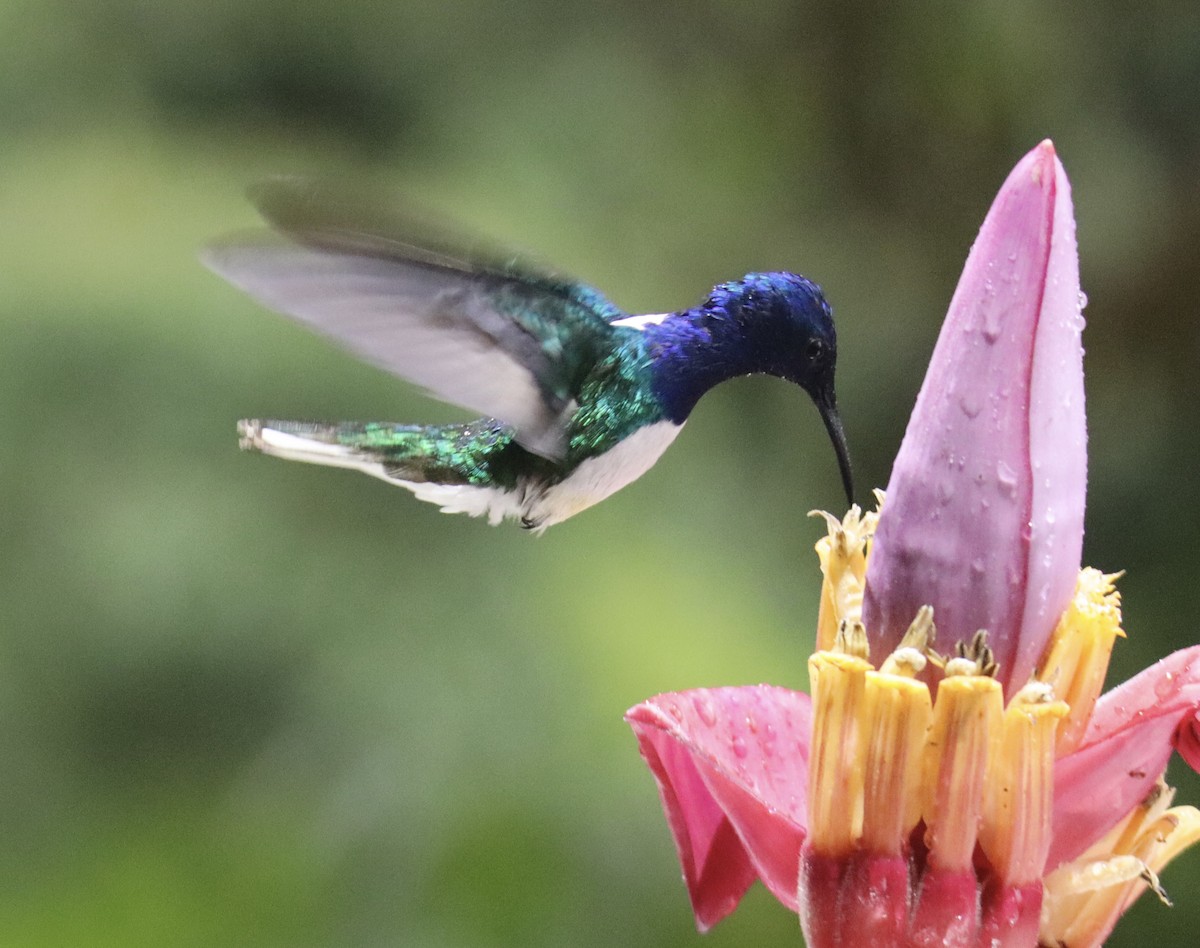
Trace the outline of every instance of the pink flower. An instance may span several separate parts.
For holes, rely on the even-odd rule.
[[[809,946],[1098,946],[1130,903],[1148,887],[1164,897],[1156,872],[1200,836],[1200,810],[1174,806],[1162,776],[1173,747],[1194,767],[1200,766],[1200,645],[1175,653],[1104,696],[1099,695],[1114,640],[1123,635],[1115,577],[1080,567],[1086,467],[1079,280],[1069,183],[1048,141],[1017,164],[989,212],[960,280],[879,512],[826,518],[830,534],[816,545],[824,575],[816,652],[809,661],[813,697],[765,685],[663,694],[631,709],[627,716],[658,785],[699,927],[704,930],[731,912],[756,878],[799,917]],[[955,648],[949,658],[934,651],[935,619],[939,640]]]

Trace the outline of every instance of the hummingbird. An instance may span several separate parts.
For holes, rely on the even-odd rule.
[[[446,512],[485,516],[494,525],[510,517],[538,533],[599,502],[648,471],[678,434],[702,395],[728,378],[768,374],[798,384],[814,401],[834,446],[844,490],[852,501],[851,466],[835,394],[836,337],[831,309],[819,285],[793,272],[761,272],[715,286],[699,306],[670,313],[631,315],[590,286],[496,250],[468,250],[462,241],[396,207],[339,193],[308,179],[275,178],[251,188],[250,196],[272,231],[211,246],[202,257],[207,266],[269,308],[293,318],[368,362],[422,386],[433,396],[487,416],[467,423],[424,426],[378,422],[320,423],[258,419],[238,422],[241,447],[281,458],[358,470],[407,489]]]

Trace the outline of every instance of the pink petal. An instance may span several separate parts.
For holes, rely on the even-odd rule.
[[[1170,655],[1099,698],[1082,744],[1075,752],[1055,762],[1054,836],[1046,866],[1048,871],[1078,856],[1148,795],[1167,765],[1177,729],[1193,722],[1200,703],[1200,646],[1194,646]]]
[[[716,801],[705,788],[704,781],[686,748],[665,731],[642,727],[639,723],[631,722],[639,741],[641,752],[656,779],[666,816],[673,835],[698,927],[703,932],[733,911],[757,876],[744,849]]]
[[[867,574],[864,619],[878,655],[893,649],[922,604],[933,604],[941,645],[948,646],[986,627],[1005,687],[1026,682],[1072,593],[1079,568],[1086,480],[1086,445],[1077,249],[1069,182],[1048,140],[1024,157],[1002,186],[967,260],[894,467]]]
[[[1193,769],[1200,772],[1200,712],[1195,712],[1182,722],[1177,732],[1175,742],[1176,749]]]
[[[657,696],[631,709],[626,716],[637,737],[642,754],[654,774],[676,845],[699,928],[705,930],[731,912],[756,876],[787,907],[796,911],[800,848],[806,832],[808,743],[811,730],[811,707],[808,695],[767,685],[689,691]]]

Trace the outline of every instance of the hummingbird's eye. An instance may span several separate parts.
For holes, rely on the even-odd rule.
[[[823,354],[824,346],[820,340],[814,339],[809,342],[806,349],[806,357],[811,361],[815,361]]]

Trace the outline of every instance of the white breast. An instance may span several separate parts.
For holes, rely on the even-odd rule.
[[[652,466],[677,436],[683,426],[667,421],[661,421],[641,428],[602,455],[582,462],[570,476],[561,482],[528,499],[522,517],[538,531],[564,520],[604,499],[641,476]]]

